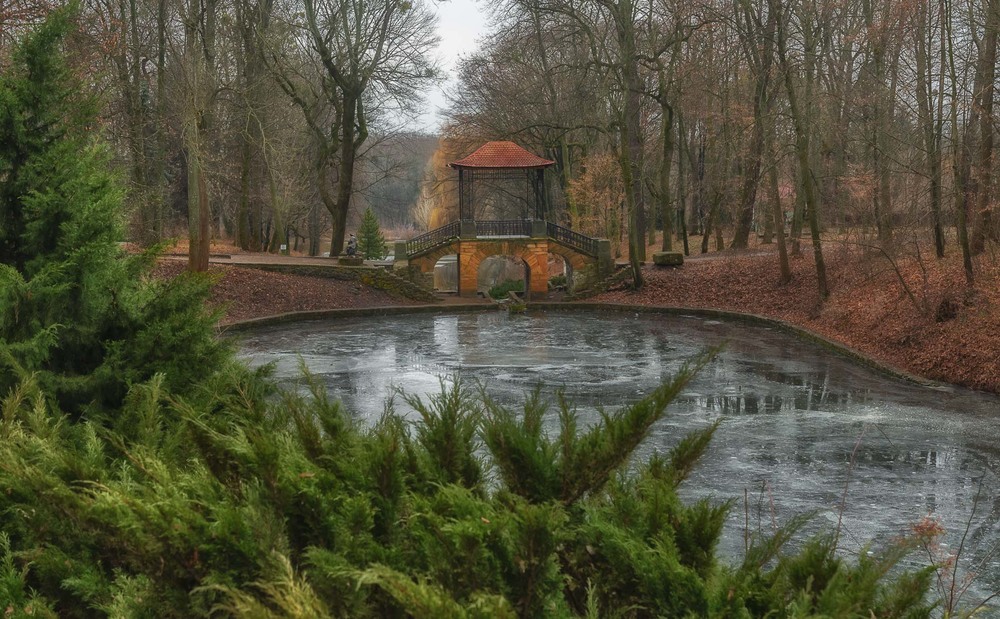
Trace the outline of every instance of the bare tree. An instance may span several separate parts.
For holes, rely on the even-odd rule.
[[[413,98],[421,85],[435,78],[435,72],[428,55],[437,39],[432,35],[434,19],[420,4],[391,0],[370,3],[359,0],[305,0],[305,31],[322,70],[319,91],[334,115],[335,132],[323,132],[320,170],[324,170],[328,161],[336,155],[336,196],[332,197],[320,190],[334,223],[330,254],[339,254],[343,246],[349,209],[354,188],[355,167],[358,154],[368,137],[370,108],[392,102],[402,107]],[[311,101],[296,93],[294,82],[286,80],[285,85],[314,125],[320,121],[313,115],[318,106],[315,95]]]
[[[765,147],[766,123],[769,119],[770,84],[774,53],[773,44],[776,27],[776,15],[769,11],[764,18],[765,9],[763,5],[754,5],[747,0],[741,0],[734,5],[735,23],[739,30],[744,56],[754,83],[753,102],[753,122],[750,148],[744,163],[744,178],[740,195],[736,230],[730,247],[746,249],[751,228]]]
[[[821,302],[828,298],[829,292],[823,255],[820,230],[818,207],[810,158],[810,135],[806,119],[806,112],[800,104],[793,74],[793,68],[789,60],[787,41],[787,17],[791,13],[784,13],[779,0],[769,0],[769,10],[776,13],[776,49],[785,84],[789,107],[789,112],[794,126],[796,151],[799,171],[799,182],[798,187],[802,194],[808,215],[817,279],[818,290]],[[815,17],[811,7],[805,6],[801,12],[799,25],[803,38],[803,47],[805,55],[814,54],[814,38]],[[807,69],[804,79],[808,82],[812,77]]]
[[[943,1],[937,4],[937,11],[928,3],[920,3],[913,15],[915,57],[916,95],[918,107],[918,117],[923,143],[929,187],[933,234],[936,254],[939,259],[945,256],[945,240],[942,210],[942,151],[944,79],[945,74],[944,53],[939,53],[940,62],[937,83],[934,79],[935,66],[932,60],[932,51],[938,30],[935,26],[934,19],[944,22]],[[944,44],[944,36],[938,40],[939,46]]]
[[[206,174],[204,167],[212,101],[215,87],[212,71],[214,67],[216,20],[216,0],[188,0],[180,17],[184,27],[183,75],[185,80],[183,94],[183,146],[187,169],[187,187],[189,250],[189,268],[194,271],[204,271],[208,269],[210,240],[210,208]]]
[[[956,223],[959,244],[963,258],[963,268],[967,285],[971,287],[974,283],[974,274],[967,222],[970,202],[975,190],[972,186],[970,176],[971,157],[975,135],[973,128],[977,125],[977,115],[980,109],[977,105],[972,107],[972,115],[967,124],[967,128],[963,135],[959,123],[959,109],[960,105],[959,90],[960,76],[956,60],[953,14],[950,0],[946,0],[948,17],[944,22],[949,73],[950,89],[950,120],[953,143],[953,178],[955,201]]]
[[[998,44],[998,33],[1000,29],[1000,0],[987,0],[983,3],[984,17],[983,34],[978,46],[979,54],[976,66],[975,87],[973,94],[973,112],[969,123],[978,122],[978,148],[975,152],[971,183],[966,186],[966,210],[971,209],[973,214],[970,244],[970,252],[975,255],[983,252],[987,237],[996,238],[993,220],[993,183],[994,123],[993,114]]]

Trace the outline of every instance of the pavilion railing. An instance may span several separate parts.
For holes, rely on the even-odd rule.
[[[461,222],[455,221],[406,241],[406,251],[408,256],[422,253],[451,242],[461,235]],[[532,220],[497,220],[495,221],[475,221],[476,236],[480,238],[499,237],[532,237]],[[598,240],[550,222],[546,222],[546,232],[549,237],[569,247],[588,255],[596,257],[598,253]]]
[[[563,227],[551,222],[547,222],[547,233],[550,238],[554,239],[567,246],[594,257],[598,256],[598,240]]]
[[[518,237],[531,236],[531,220],[497,220],[493,221],[475,221],[477,237]]]
[[[460,231],[460,221],[455,221],[411,239],[406,242],[406,251],[409,256],[429,250],[439,246],[444,245],[459,237]]]

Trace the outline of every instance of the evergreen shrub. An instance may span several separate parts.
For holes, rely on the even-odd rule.
[[[716,547],[731,503],[683,502],[676,493],[709,445],[713,424],[642,465],[631,467],[634,451],[705,358],[639,402],[603,416],[598,425],[582,430],[571,404],[559,398],[553,411],[539,390],[516,412],[455,381],[429,402],[410,397],[419,419],[409,423],[390,409],[374,427],[362,428],[307,375],[306,388],[275,394],[266,375],[231,368],[211,397],[195,405],[168,395],[158,379],[132,389],[122,412],[136,422],[110,430],[88,420],[73,422],[51,409],[37,383],[25,380],[0,402],[0,487],[5,488],[0,524],[11,541],[0,561],[0,584],[20,601],[65,616],[503,617],[927,617],[930,570],[889,574],[909,546],[906,541],[851,565],[837,557],[829,537],[819,539],[788,555],[783,546],[799,526],[797,519],[771,538],[755,540],[742,564],[730,567],[717,559]],[[558,418],[558,433],[543,431],[543,419]]]
[[[160,373],[167,388],[178,394],[188,393],[227,356],[225,344],[212,337],[216,317],[204,309],[210,285],[208,278],[190,275],[166,282],[150,277],[154,253],[129,257],[118,246],[124,235],[121,185],[113,173],[109,153],[93,129],[97,107],[88,87],[72,74],[60,50],[71,27],[72,6],[55,11],[49,21],[15,50],[12,69],[0,75],[0,394],[33,374],[62,411],[76,415],[119,407],[130,385],[145,381]]]

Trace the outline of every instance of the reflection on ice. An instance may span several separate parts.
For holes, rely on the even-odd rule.
[[[300,361],[362,420],[377,420],[394,388],[423,397],[440,392],[440,377],[461,376],[464,381],[481,384],[498,402],[517,403],[539,383],[552,395],[561,388],[579,408],[582,424],[597,420],[596,406],[612,408],[638,399],[705,347],[727,342],[727,347],[688,387],[642,449],[645,454],[667,450],[687,432],[724,418],[707,456],[684,490],[690,498],[740,499],[724,539],[725,552],[738,557],[743,545],[744,505],[763,529],[796,514],[814,511],[813,531],[841,522],[843,547],[847,553],[907,532],[909,524],[929,514],[939,518],[950,534],[946,541],[955,548],[977,501],[966,549],[966,564],[984,563],[975,586],[980,599],[1000,587],[1000,566],[991,553],[1000,541],[1000,490],[996,469],[1000,456],[999,399],[958,389],[938,391],[891,380],[818,347],[770,329],[697,318],[609,313],[553,312],[511,316],[498,312],[440,316],[414,315],[375,320],[351,319],[300,323],[260,329],[243,336],[243,352],[253,365],[274,362],[279,380],[297,381]],[[395,398],[396,411],[407,414],[406,404]]]

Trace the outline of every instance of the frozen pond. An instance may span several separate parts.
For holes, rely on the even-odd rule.
[[[773,329],[694,317],[612,312],[550,311],[511,316],[493,311],[480,313],[314,321],[260,328],[240,335],[243,351],[253,364],[275,362],[278,379],[296,381],[301,359],[356,416],[376,420],[395,387],[419,396],[440,392],[439,379],[458,375],[471,384],[479,381],[497,401],[516,403],[537,384],[564,388],[570,400],[578,404],[583,420],[595,418],[594,406],[614,407],[641,397],[705,347],[728,341],[727,347],[688,387],[643,447],[646,453],[667,450],[687,432],[724,418],[707,455],[684,489],[688,497],[737,498],[722,550],[733,557],[741,555],[746,514],[753,529],[767,529],[799,513],[815,511],[812,530],[835,527],[844,502],[840,540],[845,552],[854,553],[907,532],[909,525],[930,514],[946,528],[948,549],[957,550],[967,523],[971,522],[960,564],[976,576],[966,604],[1000,589],[1000,483],[996,474],[1000,455],[1000,399],[960,389],[930,389],[887,378],[823,348]],[[396,410],[405,414],[405,405],[396,397]]]

